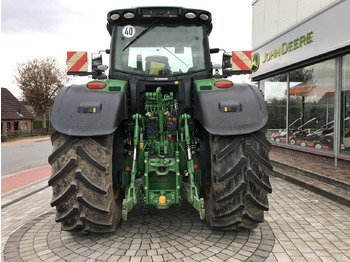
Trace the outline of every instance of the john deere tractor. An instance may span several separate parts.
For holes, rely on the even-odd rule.
[[[246,84],[235,84],[221,76],[214,75],[210,54],[219,52],[219,48],[209,49],[208,37],[212,29],[211,15],[208,11],[173,7],[143,7],[110,11],[107,16],[107,29],[111,37],[110,49],[106,50],[110,57],[108,77],[104,73],[108,66],[102,65],[101,59],[94,59],[93,64],[92,80],[85,85],[73,85],[65,87],[57,94],[52,113],[52,124],[56,131],[52,136],[53,152],[49,157],[49,163],[53,166],[49,184],[53,190],[52,206],[56,207],[56,221],[61,223],[63,230],[86,232],[113,232],[121,222],[127,220],[130,211],[137,205],[152,205],[159,209],[166,209],[187,200],[198,212],[198,219],[205,220],[210,228],[222,230],[235,230],[241,228],[252,228],[264,220],[264,211],[268,211],[268,193],[272,192],[269,178],[272,168],[269,162],[270,145],[263,132],[267,119],[267,112],[261,92],[254,86]]]

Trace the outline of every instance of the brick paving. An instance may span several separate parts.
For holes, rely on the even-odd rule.
[[[271,254],[266,261],[350,261],[350,208],[340,204],[302,188],[278,178],[272,178],[273,192],[269,199],[270,209],[265,218],[273,230],[275,237],[275,244]]]
[[[146,208],[139,206],[130,213],[128,221],[122,223],[119,229],[112,233],[100,235],[96,234],[78,235],[62,231],[59,224],[54,221],[55,211],[49,205],[51,198],[51,188],[47,188],[47,180],[44,179],[36,183],[2,195],[2,204],[9,204],[2,211],[2,230],[1,235],[2,261],[166,261],[257,261],[335,261],[350,261],[350,208],[337,203],[276,177],[270,177],[274,192],[269,197],[270,211],[265,214],[265,222],[255,229],[236,232],[224,232],[208,230],[204,222],[200,221],[197,212],[189,205],[185,203],[179,208],[175,207],[170,210],[157,210],[150,207]],[[39,188],[39,192],[20,200],[22,195]]]

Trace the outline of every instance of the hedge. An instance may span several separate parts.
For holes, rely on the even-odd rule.
[[[41,129],[42,127],[42,119],[34,119],[33,122],[33,129]],[[46,127],[48,128],[53,126],[50,124],[50,120],[46,119]]]

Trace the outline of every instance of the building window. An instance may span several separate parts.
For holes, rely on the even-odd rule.
[[[333,59],[321,63],[291,71],[289,75],[290,83],[289,96],[289,108],[288,112],[289,116],[290,131],[289,144],[299,145],[303,147],[313,148],[317,150],[333,150],[334,122],[334,105],[335,83],[335,60]]]
[[[268,110],[269,118],[267,125],[268,130],[267,135],[270,140],[279,144],[288,144],[301,147],[313,151],[320,151],[322,150],[333,151],[334,138],[334,112],[335,90],[335,58],[321,63],[301,68],[260,81],[260,88],[264,94],[266,105]],[[347,88],[348,92],[343,92],[344,107],[348,110],[346,116],[350,116],[349,108],[350,98],[350,88],[350,58],[346,61],[343,67],[347,66],[348,80],[344,80],[343,86]],[[344,122],[343,133],[350,136],[348,132],[349,122],[346,127]],[[347,142],[345,135],[343,141]],[[288,120],[288,129],[287,126],[287,118]],[[343,148],[345,148],[344,142]]]
[[[11,122],[7,122],[7,131],[10,131],[11,129]]]
[[[343,154],[350,155],[350,54],[342,57],[342,83],[341,96],[340,125],[340,153]]]
[[[268,129],[267,133],[268,139],[281,143],[286,142],[286,133],[287,97],[287,93],[286,91],[288,86],[286,74],[282,74],[260,81],[259,86],[263,93],[265,99],[269,117],[267,125]]]
[[[17,131],[19,130],[19,123],[18,122],[14,122],[14,130]]]
[[[28,130],[28,123],[25,123],[24,128],[26,130]]]

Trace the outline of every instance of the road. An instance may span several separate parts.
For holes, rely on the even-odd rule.
[[[50,141],[48,137],[43,139],[38,139],[19,141],[14,142],[10,143],[3,143],[1,149],[1,175],[5,176],[9,174],[27,169],[33,166],[39,166],[47,164],[47,160],[52,151],[52,146]]]

